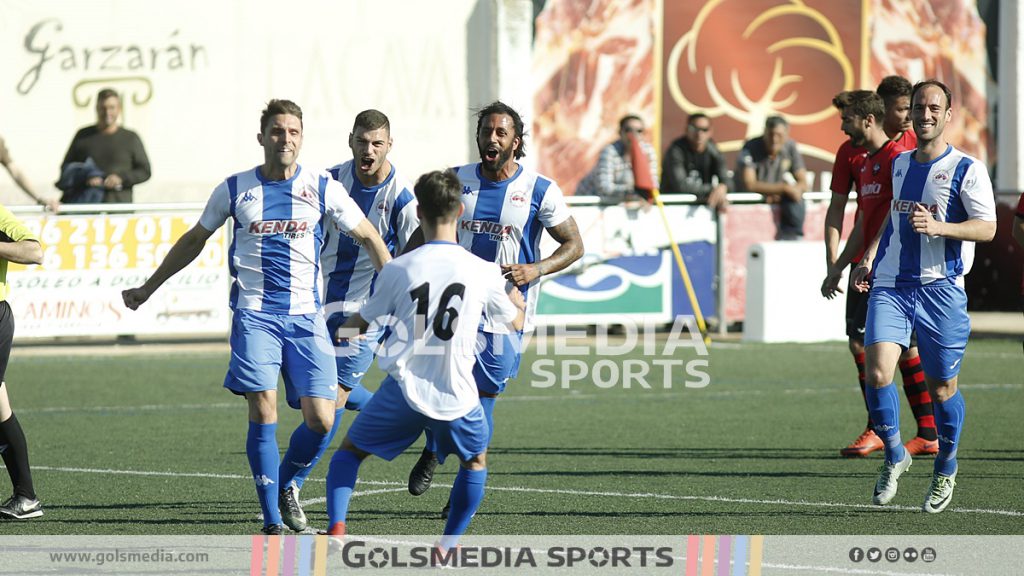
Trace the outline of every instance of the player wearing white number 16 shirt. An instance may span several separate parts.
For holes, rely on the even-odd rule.
[[[345,535],[347,511],[361,462],[371,453],[390,461],[412,445],[425,429],[432,432],[439,460],[455,453],[462,464],[452,487],[451,511],[444,533],[454,537],[464,533],[483,496],[487,473],[485,456],[489,433],[473,374],[477,327],[483,313],[495,323],[511,323],[513,331],[522,329],[524,303],[520,292],[513,288],[508,295],[499,267],[474,256],[455,243],[458,218],[462,211],[460,182],[451,170],[422,175],[414,186],[425,244],[393,260],[380,271],[376,289],[359,313],[351,316],[341,330],[355,329],[364,334],[371,323],[391,326],[378,355],[379,367],[388,374],[369,403],[360,411],[331,462],[327,479],[328,535]],[[454,544],[451,539],[441,541],[445,549]]]

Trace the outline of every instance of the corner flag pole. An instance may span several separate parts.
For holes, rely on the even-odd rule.
[[[651,189],[651,195],[657,206],[665,228],[666,233],[669,238],[671,248],[693,310],[698,327],[703,337],[705,343],[711,343],[710,335],[708,331],[686,266],[678,246],[675,241],[672,234],[670,225],[658,189],[655,187]]]
[[[705,343],[710,343],[710,338],[687,268],[672,234],[671,229],[660,194],[653,180],[650,164],[646,155],[641,148],[639,141],[634,135],[630,134],[630,154],[633,171],[635,187],[642,190],[649,190],[659,210],[672,251],[682,279],[700,331]]]

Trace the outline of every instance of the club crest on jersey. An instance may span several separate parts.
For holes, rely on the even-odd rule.
[[[503,240],[511,235],[512,229],[512,225],[503,225],[499,223],[479,220],[463,220],[461,223],[461,230],[465,232],[470,232],[476,234],[488,234],[492,240]]]
[[[950,175],[946,172],[937,172],[933,177],[933,181],[939,183],[944,183],[950,180]]]
[[[376,209],[382,216],[386,216],[388,209],[386,202],[382,201],[381,202],[377,204]]]
[[[304,187],[299,191],[298,196],[302,199],[312,204],[319,204],[318,196],[315,192],[309,189]]]
[[[289,220],[270,220],[266,221],[256,221],[250,222],[247,229],[249,234],[260,236],[269,236],[281,234],[284,238],[291,240],[305,238],[308,234],[312,233],[309,223],[305,221]]]
[[[872,173],[875,174],[877,174],[881,169],[881,165],[877,163],[873,165]]]
[[[525,206],[527,201],[525,194],[517,191],[512,193],[509,200],[511,206],[518,208]]]

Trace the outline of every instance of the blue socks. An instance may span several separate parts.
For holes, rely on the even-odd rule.
[[[338,522],[345,522],[350,500],[357,480],[358,470],[362,462],[356,454],[347,450],[338,449],[334,454],[331,460],[327,477],[327,507],[329,519],[328,526],[333,526]]]
[[[283,486],[287,486],[288,482],[293,481],[300,490],[313,469],[330,446],[340,427],[346,410],[359,411],[372,399],[373,393],[358,385],[352,390],[344,407],[336,410],[333,426],[329,432],[321,437],[306,428],[304,422],[293,434],[289,449],[281,466],[280,478]],[[296,453],[295,461],[302,462],[301,455],[307,452],[305,448],[316,438],[320,438],[315,454],[309,461],[308,465],[303,468],[293,463],[292,453],[297,441],[303,443]]]
[[[895,385],[891,383],[878,389],[867,385],[865,392],[870,417],[874,423],[875,432],[885,444],[885,461],[890,464],[902,461],[906,455],[900,436],[899,425],[899,396]]]
[[[451,491],[451,506],[449,516],[444,531],[444,535],[458,536],[464,534],[468,528],[471,519],[479,507],[484,497],[487,468],[475,471],[460,467]],[[450,544],[454,546],[454,542],[445,542]]]
[[[276,436],[277,424],[262,424],[250,422],[248,432],[246,444],[246,450],[264,520],[265,526],[283,523],[278,507],[279,471],[280,460]]]
[[[297,487],[301,489],[302,484],[311,471],[313,467],[319,460],[329,444],[338,425],[340,419],[336,413],[334,426],[329,434],[319,434],[310,429],[304,421],[294,430],[291,436],[288,448],[280,465],[279,474],[281,486],[285,487],[294,480]]]
[[[944,402],[934,401],[934,415],[938,435],[939,451],[935,459],[934,472],[941,475],[950,476],[957,471],[957,462],[956,457],[959,439],[965,415],[965,403],[962,395],[959,390]]]

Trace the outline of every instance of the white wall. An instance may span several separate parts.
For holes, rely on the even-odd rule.
[[[108,85],[125,92],[125,125],[140,133],[153,165],[153,180],[136,188],[136,202],[205,200],[213,186],[228,174],[262,163],[262,152],[256,142],[259,114],[268,98],[294,99],[304,109],[305,141],[300,162],[331,165],[351,157],[345,141],[355,114],[371,106],[385,112],[392,120],[393,161],[412,178],[424,171],[476,160],[476,150],[470,147],[472,110],[501,95],[501,89],[521,76],[525,88],[530,69],[505,71],[498,85],[479,71],[494,67],[495,57],[517,63],[506,51],[487,48],[487,58],[469,58],[479,50],[469,25],[473,11],[494,15],[508,14],[507,6],[530,0],[446,0],[442,3],[407,0],[376,0],[372,2],[299,0],[284,3],[261,0],[232,1],[0,0],[0,131],[16,161],[41,193],[52,196],[62,158],[76,129],[94,122],[94,93]],[[28,203],[9,178],[0,174],[0,203]]]

